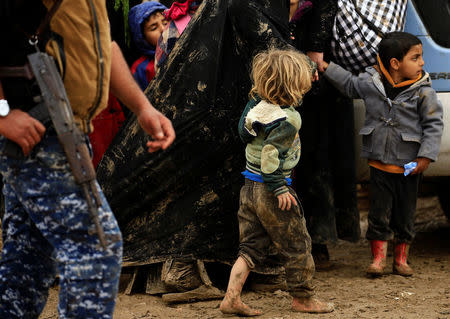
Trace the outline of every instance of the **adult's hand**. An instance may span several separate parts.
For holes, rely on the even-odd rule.
[[[278,207],[282,210],[289,210],[291,209],[291,205],[297,206],[297,202],[294,196],[288,192],[284,193],[283,193],[277,196],[278,200]]]
[[[422,173],[427,169],[431,161],[430,159],[424,157],[420,157],[416,159],[417,165],[413,172],[412,171],[411,175],[414,175]]]
[[[0,119],[0,134],[6,138],[18,144],[21,148],[25,156],[29,155],[34,146],[40,142],[46,130],[44,125],[40,122],[32,117],[27,113],[17,109],[13,109],[6,117]]]
[[[324,55],[323,52],[308,51],[307,54],[307,55],[311,60],[317,64],[318,70],[318,71],[323,72],[324,72],[326,68],[325,66],[326,62],[323,59]]]
[[[140,125],[153,139],[146,144],[149,152],[154,152],[160,149],[164,150],[171,145],[175,138],[175,132],[172,125],[171,121],[161,113],[155,109],[151,106],[144,108],[137,114],[137,118]]]
[[[112,48],[111,82],[110,86],[112,93],[132,111],[136,114],[139,124],[149,136],[153,139],[147,143],[148,151],[154,152],[160,149],[164,150],[171,145],[175,138],[175,133],[171,121],[153,107],[133,78],[120,49],[116,42],[112,42]]]

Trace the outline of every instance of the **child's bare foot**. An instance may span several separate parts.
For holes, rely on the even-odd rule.
[[[325,302],[313,297],[308,297],[304,298],[294,297],[293,299],[292,306],[292,310],[297,312],[314,313],[328,313],[334,311],[334,304]]]
[[[241,316],[251,317],[254,316],[258,316],[262,314],[262,312],[258,310],[250,308],[248,305],[244,304],[241,300],[236,298],[234,299],[228,298],[226,295],[220,305],[220,311],[224,314],[233,314]]]

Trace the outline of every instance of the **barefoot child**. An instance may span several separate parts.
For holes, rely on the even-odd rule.
[[[239,124],[239,133],[246,145],[246,159],[245,184],[241,189],[238,217],[240,233],[239,257],[232,268],[226,294],[220,306],[221,313],[248,316],[261,315],[260,311],[252,309],[242,302],[240,295],[250,270],[257,269],[265,264],[269,250],[277,249],[281,258],[285,264],[287,286],[289,292],[293,297],[292,310],[303,312],[332,312],[334,307],[313,297],[312,277],[314,272],[314,264],[311,254],[311,241],[305,225],[303,214],[299,207],[297,196],[289,186],[291,171],[299,161],[300,153],[300,143],[298,134],[301,124],[301,118],[295,108],[301,104],[302,97],[311,88],[312,66],[304,55],[292,50],[271,49],[257,55],[253,60],[252,69],[253,86],[250,94],[251,98],[242,115]]]
[[[418,38],[405,32],[391,32],[379,43],[378,65],[367,69],[365,73],[355,76],[332,62],[326,68],[325,77],[343,93],[350,97],[364,99],[366,107],[365,123],[359,134],[363,135],[362,157],[367,158],[370,166],[370,197],[369,224],[366,238],[370,241],[373,260],[367,271],[368,275],[377,276],[382,275],[386,266],[387,240],[395,240],[393,271],[404,276],[410,276],[413,272],[407,261],[410,244],[414,237],[414,218],[419,180],[422,172],[426,170],[430,162],[437,159],[443,127],[443,108],[431,86],[430,76],[423,70],[422,43]],[[405,165],[411,162],[417,167],[408,175]]]

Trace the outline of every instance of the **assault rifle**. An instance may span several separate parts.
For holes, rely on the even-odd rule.
[[[98,209],[101,205],[101,199],[97,189],[95,172],[86,143],[85,137],[75,123],[72,110],[66,92],[63,82],[52,57],[44,52],[38,52],[28,55],[28,60],[41,92],[41,97],[47,109],[60,143],[63,148],[75,179],[76,183],[80,185],[87,203],[90,214],[95,226],[96,230],[101,246],[106,250],[106,241],[104,231],[100,224],[98,214]]]

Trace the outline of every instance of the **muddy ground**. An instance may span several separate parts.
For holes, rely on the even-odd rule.
[[[316,290],[318,296],[335,304],[335,311],[330,314],[318,315],[293,313],[289,310],[291,299],[287,293],[280,291],[273,293],[257,293],[246,291],[243,296],[244,301],[254,307],[261,309],[265,313],[260,318],[284,319],[299,318],[419,318],[450,319],[450,224],[443,214],[436,197],[421,197],[418,202],[416,225],[419,231],[411,251],[410,263],[415,271],[414,277],[408,278],[390,274],[377,279],[370,279],[365,276],[365,270],[370,260],[370,255],[367,242],[364,238],[355,244],[340,242],[330,248],[332,267],[326,271],[318,271],[315,276]],[[219,300],[165,306],[160,297],[136,293],[131,295],[121,293],[118,297],[114,319],[183,318],[223,318],[218,308]],[[57,288],[53,288],[46,307],[40,319],[57,319]],[[363,233],[367,227],[367,206],[365,198],[360,198],[361,222]],[[392,259],[392,254],[389,255],[389,264]],[[225,288],[221,282],[218,288]],[[229,271],[228,266],[225,271]]]

